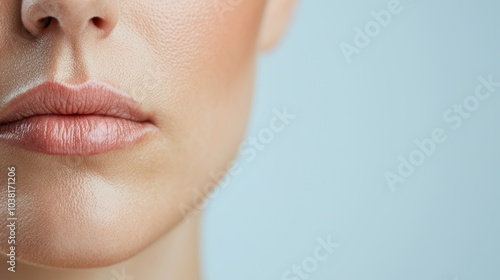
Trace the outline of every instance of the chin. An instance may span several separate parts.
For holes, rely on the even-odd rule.
[[[53,185],[33,184],[28,180],[23,180],[29,195],[20,190],[19,204],[23,205],[17,212],[18,219],[16,226],[16,259],[22,263],[52,268],[81,269],[105,267],[122,262],[138,254],[178,224],[182,216],[165,205],[144,191],[137,190],[131,185],[113,185],[95,176],[77,176],[70,182],[54,181]],[[10,251],[7,242],[1,242],[1,252],[7,255]],[[7,240],[8,231],[2,230],[1,240]]]

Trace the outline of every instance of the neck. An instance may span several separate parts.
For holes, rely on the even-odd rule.
[[[96,269],[74,270],[63,270],[38,267],[18,262],[15,273],[9,272],[6,265],[7,259],[5,255],[1,253],[0,279],[11,280],[25,280],[40,279],[63,280],[71,279],[74,280],[95,280],[99,279],[114,280],[134,280],[138,279],[145,280],[172,279],[195,280],[200,280],[199,249],[199,243],[200,217],[190,219],[190,223],[182,222],[174,229],[140,254],[124,262],[109,267]]]

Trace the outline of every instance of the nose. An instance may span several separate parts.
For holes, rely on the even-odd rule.
[[[22,0],[22,21],[24,26],[32,36],[38,37],[57,28],[61,29],[66,35],[80,35],[85,32],[93,32],[99,36],[107,37],[113,31],[119,20],[119,7],[118,0]]]

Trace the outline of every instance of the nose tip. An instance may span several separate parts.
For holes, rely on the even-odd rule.
[[[117,0],[27,0],[22,2],[22,21],[24,26],[32,36],[37,37],[58,27],[66,34],[71,35],[79,35],[84,32],[93,32],[98,31],[96,34],[107,36],[113,31],[119,20],[119,9]]]

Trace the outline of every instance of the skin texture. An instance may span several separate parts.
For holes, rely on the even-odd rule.
[[[158,130],[130,148],[87,157],[54,156],[27,151],[0,141],[0,179],[5,181],[8,166],[17,166],[17,216],[21,219],[17,228],[17,259],[19,267],[25,274],[12,279],[33,279],[33,275],[46,275],[50,279],[100,279],[98,275],[109,275],[109,270],[87,270],[85,276],[82,270],[114,265],[127,261],[127,266],[135,270],[140,279],[154,279],[161,271],[149,268],[147,272],[139,269],[159,257],[196,266],[199,219],[195,217],[190,225],[181,222],[197,202],[194,198],[197,193],[209,193],[214,185],[210,174],[225,171],[234,157],[243,138],[250,109],[256,57],[260,50],[270,49],[283,34],[293,7],[293,0],[116,0],[33,0],[29,1],[5,0],[0,2],[0,111],[6,108],[8,102],[26,89],[48,81],[78,85],[90,80],[104,82],[123,91],[141,105],[141,109],[151,115]],[[7,230],[3,226],[0,231],[0,249],[3,258],[8,251]],[[199,274],[192,272],[172,272],[173,279],[197,279]],[[7,209],[7,192],[1,189],[0,209]],[[61,274],[54,269],[72,269]],[[2,268],[0,276],[4,276],[6,269]]]

